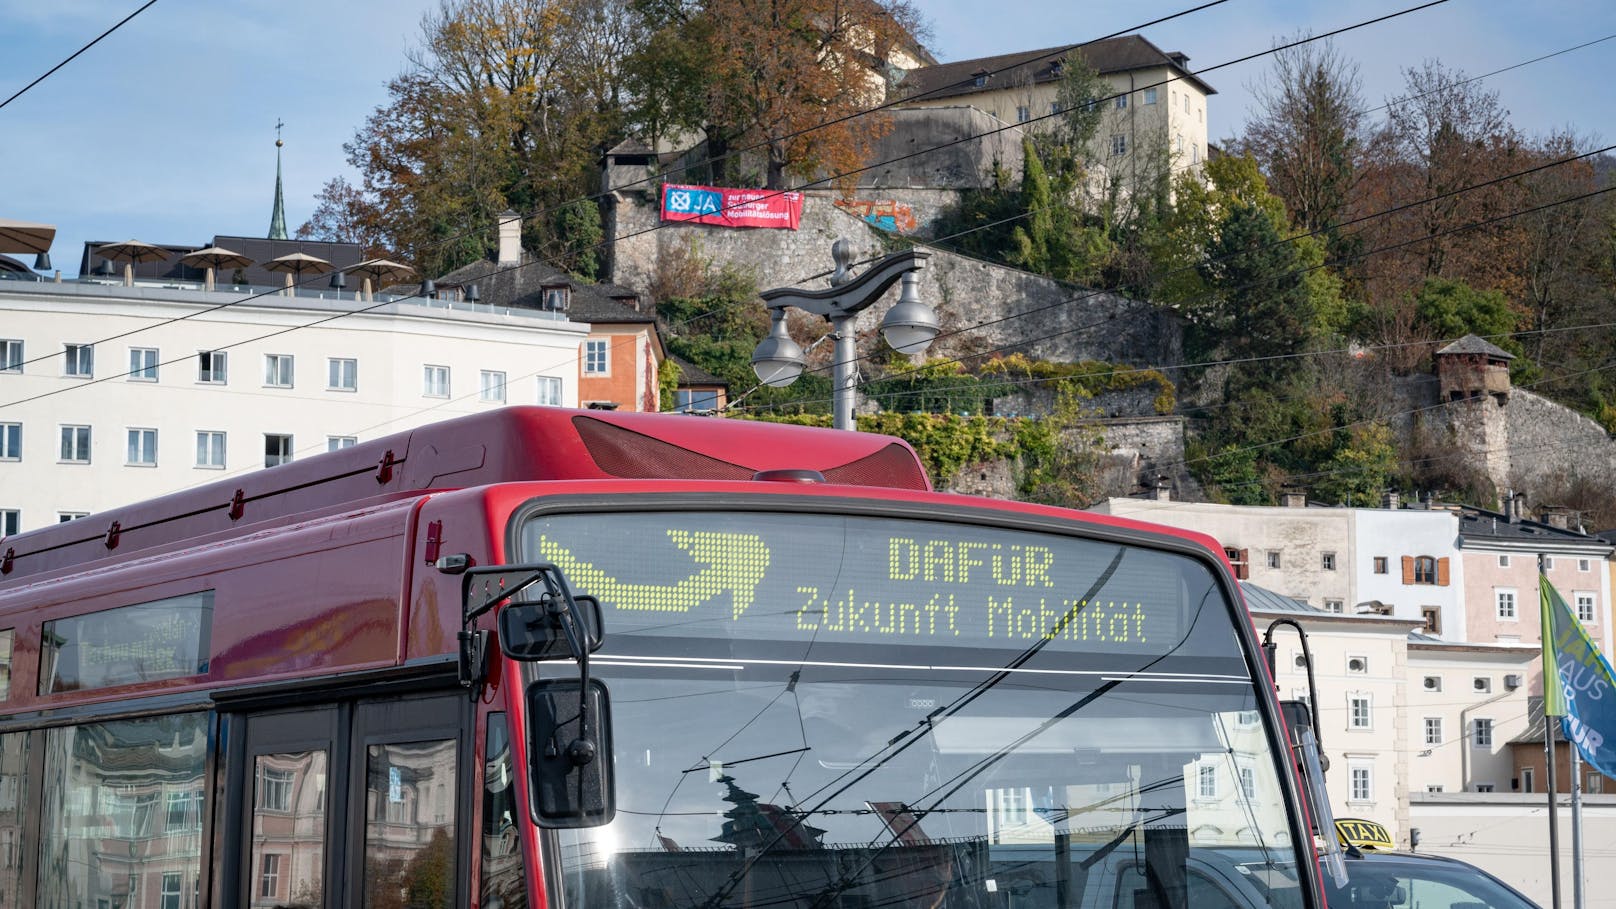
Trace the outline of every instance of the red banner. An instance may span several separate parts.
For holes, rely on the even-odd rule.
[[[661,220],[690,222],[718,226],[799,229],[804,197],[801,193],[754,189],[737,189],[667,184],[662,189]]]

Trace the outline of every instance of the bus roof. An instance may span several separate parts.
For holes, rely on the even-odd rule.
[[[741,420],[537,407],[506,407],[380,438],[359,445],[118,508],[0,540],[0,585],[45,572],[225,534],[232,534],[366,503],[411,497],[425,490],[463,488],[511,481],[635,479],[749,480],[762,471],[801,469],[817,471],[830,483],[926,491],[932,487],[909,444],[895,437]]]

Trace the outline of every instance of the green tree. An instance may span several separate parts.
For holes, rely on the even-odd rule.
[[[1510,335],[1516,328],[1518,316],[1502,293],[1495,290],[1476,290],[1463,282],[1433,277],[1426,280],[1414,297],[1417,324],[1436,340],[1454,340],[1466,334],[1476,334],[1513,353],[1521,353],[1519,345]]]
[[[1186,332],[1186,349],[1192,358],[1214,355],[1237,359],[1269,357],[1304,348],[1315,328],[1315,312],[1302,276],[1298,273],[1296,250],[1282,242],[1270,216],[1257,205],[1247,203],[1236,206],[1222,224],[1217,236],[1206,246],[1204,262],[1196,269],[1208,289],[1209,299],[1196,320],[1192,320]],[[1254,378],[1270,380],[1285,371],[1282,361],[1244,364],[1241,370]]]
[[[1356,426],[1347,434],[1343,443],[1323,465],[1323,475],[1314,486],[1315,496],[1323,501],[1360,506],[1377,504],[1383,492],[1396,487],[1399,467],[1398,455],[1389,428],[1382,424]]]

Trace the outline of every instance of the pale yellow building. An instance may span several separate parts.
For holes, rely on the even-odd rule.
[[[909,72],[896,87],[904,107],[974,107],[1008,124],[1028,123],[1034,130],[1059,121],[1058,91],[1068,60],[1078,56],[1110,83],[1113,96],[1103,100],[1104,115],[1090,153],[1106,172],[1132,185],[1152,153],[1163,148],[1175,172],[1199,164],[1207,155],[1207,105],[1215,89],[1191,72],[1186,54],[1164,51],[1138,34],[1093,42],[1069,53],[1058,47],[923,66]]]

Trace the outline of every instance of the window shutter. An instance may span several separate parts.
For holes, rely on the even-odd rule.
[[[1237,579],[1244,580],[1249,578],[1249,555],[1247,549],[1239,549],[1239,564],[1235,566]]]
[[[1415,559],[1411,556],[1403,556],[1401,559],[1402,571],[1402,583],[1406,585],[1412,585],[1415,581]]]
[[[1444,557],[1437,560],[1437,584],[1444,587],[1449,585],[1449,558]]]

